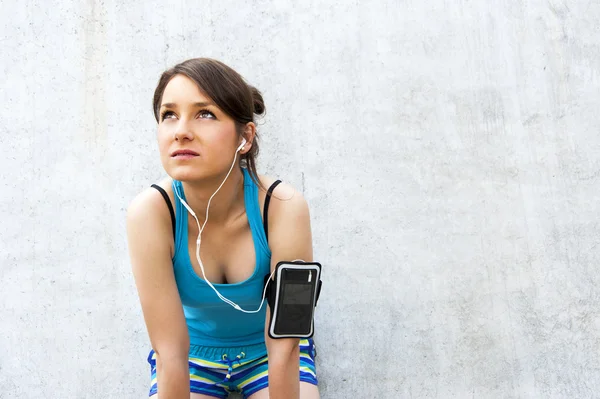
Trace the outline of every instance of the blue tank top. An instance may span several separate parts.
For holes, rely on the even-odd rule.
[[[176,222],[175,247],[173,259],[174,274],[183,307],[191,345],[215,347],[239,347],[264,343],[264,328],[267,304],[266,299],[260,312],[248,314],[237,310],[221,300],[208,284],[193,269],[188,248],[188,212],[175,194]],[[270,271],[271,252],[268,246],[263,226],[258,199],[258,187],[251,178],[247,170],[243,168],[245,208],[254,244],[256,260],[254,272],[247,280],[232,284],[213,284],[222,295],[236,303],[245,310],[256,310],[260,304],[264,287],[264,278]],[[186,200],[181,182],[173,180],[173,188]]]

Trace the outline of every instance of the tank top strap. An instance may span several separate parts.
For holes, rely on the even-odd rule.
[[[175,228],[174,251],[173,260],[182,249],[181,246],[186,245],[182,250],[186,250],[187,244],[187,210],[182,203],[177,193],[186,201],[185,194],[181,182],[173,179],[172,184],[172,188],[174,193],[175,209]]]
[[[244,176],[244,186],[245,206],[248,220],[255,243],[255,250],[260,250],[264,256],[271,258],[271,252],[269,248],[264,230],[263,223],[260,211],[258,186],[252,179],[247,169],[246,168],[242,168]]]

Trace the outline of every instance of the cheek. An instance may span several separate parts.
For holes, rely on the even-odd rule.
[[[234,145],[240,141],[240,137],[238,133],[237,129],[233,121],[228,121],[228,123],[224,124],[223,128],[222,129],[222,137],[227,138],[224,140],[230,147],[233,142]]]

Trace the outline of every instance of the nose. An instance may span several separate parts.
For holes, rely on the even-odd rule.
[[[175,141],[192,140],[193,140],[194,136],[193,133],[188,124],[185,120],[181,119],[177,124],[175,129],[174,131],[173,138]]]

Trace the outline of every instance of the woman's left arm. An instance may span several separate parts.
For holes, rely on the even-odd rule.
[[[299,259],[309,262],[313,260],[312,238],[308,205],[302,195],[289,185],[281,184],[274,190],[269,211],[269,246],[272,252],[271,265],[272,272],[279,261],[291,261]],[[268,355],[269,393],[270,399],[299,399],[299,339],[273,339],[269,337],[268,332],[270,321],[270,309],[268,306],[265,327],[265,336]]]

